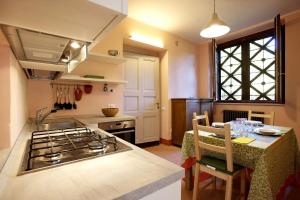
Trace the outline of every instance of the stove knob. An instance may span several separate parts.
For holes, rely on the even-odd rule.
[[[110,125],[110,129],[113,129],[113,125]]]
[[[124,122],[123,128],[126,128],[127,126],[126,122],[125,124]]]

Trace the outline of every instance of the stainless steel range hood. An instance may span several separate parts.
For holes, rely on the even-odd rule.
[[[87,57],[87,49],[90,50],[114,27],[127,15],[127,0],[115,0],[111,1],[99,0],[53,0],[49,1],[35,0],[28,0],[24,1],[16,0],[1,0],[0,11],[0,26],[5,34],[17,59],[26,72],[28,78],[39,79],[57,79],[62,73],[72,71],[75,67]],[[71,43],[76,41],[79,48],[71,48]]]
[[[87,48],[88,42],[76,41],[79,47],[75,49],[70,46],[74,40],[72,39],[56,36],[43,33],[10,26],[2,26],[2,30],[6,36],[15,55],[20,64],[24,69],[28,78],[33,79],[49,79],[53,80],[59,78],[63,73],[67,73],[72,71],[78,64],[86,59],[87,55]]]

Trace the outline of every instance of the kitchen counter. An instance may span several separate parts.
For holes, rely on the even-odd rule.
[[[97,124],[101,122],[111,122],[116,121],[129,120],[133,120],[137,119],[133,116],[123,115],[118,115],[114,117],[109,117],[93,115],[91,116],[75,116],[74,118],[80,121],[85,124]]]
[[[152,194],[179,181],[183,177],[184,173],[182,168],[168,161],[128,143],[124,142],[132,148],[133,150],[76,162],[57,167],[17,176],[18,171],[21,164],[27,140],[30,138],[32,130],[31,125],[27,124],[24,128],[0,174],[0,199],[7,199],[11,200],[18,199],[29,200],[41,199],[45,200],[60,199],[85,200],[108,199],[128,199],[132,200],[141,198],[150,199],[149,196],[155,199]],[[87,126],[95,130],[97,127],[93,118],[89,120],[85,118]],[[80,119],[83,123],[82,118],[76,116],[76,119]]]

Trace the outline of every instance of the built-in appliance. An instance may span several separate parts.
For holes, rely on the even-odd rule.
[[[31,79],[48,79],[53,80],[59,78],[63,73],[67,72],[71,72],[73,69],[87,58],[87,47],[89,44],[88,42],[76,41],[72,39],[43,33],[16,27],[4,25],[2,25],[2,29],[6,36],[14,53],[14,54],[26,73],[27,77]],[[72,47],[75,43],[78,45],[76,49]]]
[[[57,166],[68,163],[84,159],[92,158],[122,152],[127,150],[131,150],[131,148],[117,140],[115,136],[108,136],[97,131],[92,131],[86,127],[82,128],[66,129],[46,131],[37,131],[33,132],[31,138],[27,144],[26,152],[23,159],[23,163],[19,174],[21,174]]]
[[[135,121],[133,120],[126,120],[122,121],[106,122],[102,122],[98,123],[98,128],[99,128],[112,134],[120,138],[133,144],[135,144]]]
[[[24,69],[28,78],[33,79],[49,79],[51,80],[60,78],[63,73],[69,73],[74,70],[77,66],[87,58],[87,52],[91,49],[127,15],[127,0],[110,1],[88,0],[78,0],[66,1],[56,0],[46,1],[28,0],[24,1],[14,0],[1,0],[0,13],[0,27],[4,33],[16,57],[20,64]]]

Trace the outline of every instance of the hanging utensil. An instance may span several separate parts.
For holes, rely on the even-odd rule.
[[[93,86],[89,84],[85,85],[84,86],[84,90],[86,94],[90,94],[92,91]]]
[[[73,97],[73,106],[72,104],[73,109],[77,109],[77,106],[75,100],[75,85],[73,88],[72,99]]]
[[[67,101],[66,97],[67,99],[66,90],[66,86],[65,86],[63,91],[64,99],[63,108],[66,109],[67,109]]]
[[[80,101],[82,97],[82,91],[78,85],[77,86],[77,87],[75,91],[75,97],[76,101]]]
[[[67,111],[68,109],[68,86],[65,86],[65,100],[64,107]]]
[[[66,109],[70,110],[71,108],[72,110],[72,107],[70,95],[70,86],[68,86],[67,91],[67,103],[68,101]]]
[[[54,108],[59,108],[59,101],[58,103],[59,97],[59,93],[58,86],[57,84],[56,91],[56,102],[54,104]]]
[[[61,85],[60,87],[60,93],[59,91],[60,95],[60,102],[59,100],[60,104],[59,105],[60,109],[63,109],[64,108],[63,103],[63,90]]]

